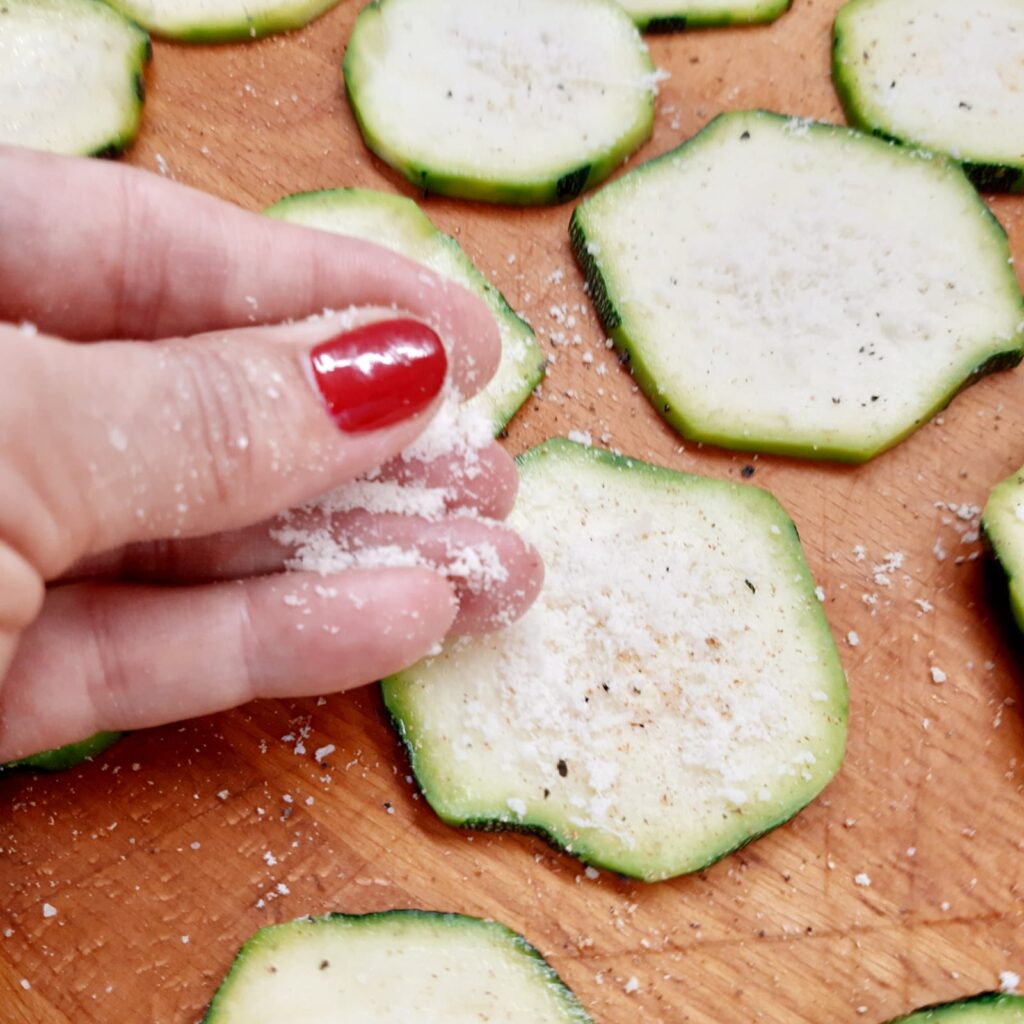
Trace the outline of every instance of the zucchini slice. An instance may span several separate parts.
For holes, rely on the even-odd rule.
[[[86,739],[0,766],[0,769],[21,767],[45,771],[61,771],[73,767],[86,760],[99,755],[119,739],[122,734],[117,732],[100,732]]]
[[[423,191],[508,204],[536,204],[568,200],[607,176],[652,134],[656,77],[644,43],[629,18],[614,0],[492,0],[484,5],[467,0],[374,0],[358,16],[343,62],[348,97],[368,147]]]
[[[981,529],[993,553],[1006,574],[1012,613],[1020,629],[1024,631],[1024,467],[995,486],[984,508],[981,520]]]
[[[340,0],[106,0],[158,36],[190,43],[210,43],[253,39],[303,27],[337,4]]]
[[[1,0],[0,5],[0,143],[72,155],[109,155],[125,149],[137,135],[144,97],[143,72],[152,52],[146,32],[98,0]]]
[[[956,164],[934,154],[914,152],[851,130],[757,111],[721,115],[684,145],[630,172],[581,204],[573,214],[569,233],[602,320],[647,395],[667,421],[687,437],[733,448],[862,462],[909,435],[978,376],[1020,362],[1024,340],[1024,302],[1014,274],[1006,236]]]
[[[306,226],[369,240],[420,262],[441,275],[455,281],[483,299],[494,312],[501,336],[502,352],[500,365],[492,381],[470,404],[477,403],[491,419],[495,434],[501,431],[544,376],[545,359],[530,326],[513,312],[504,298],[481,274],[453,237],[439,232],[414,201],[401,196],[365,189],[342,189],[288,196],[264,211],[270,216]]]
[[[619,0],[621,5],[641,29],[654,32],[721,26],[763,23],[775,20],[789,9],[793,0]]]
[[[495,922],[454,914],[402,910],[363,915],[332,914],[264,928],[245,944],[211,1004],[202,1024],[281,1024],[301,1021],[316,1024],[405,1024],[418,1021],[452,1024],[593,1024],[579,1002],[532,945],[518,934]]]
[[[882,136],[947,153],[960,162],[978,188],[995,191],[1024,190],[1024,63],[1021,40],[1024,36],[1024,7],[1019,0],[978,0],[966,5],[958,0],[853,0],[841,8],[834,22],[833,79],[849,123]]]
[[[1024,997],[996,992],[989,992],[958,1001],[924,1007],[908,1015],[892,1020],[888,1024],[928,1024],[932,1022],[948,1022],[952,1024],[1024,1024]]]
[[[848,698],[843,670],[792,523],[774,498],[761,489],[678,473],[555,438],[520,457],[520,495],[508,523],[537,545],[546,563],[546,584],[532,610],[502,633],[453,641],[439,654],[384,682],[384,700],[409,751],[413,770],[431,807],[449,824],[538,831],[586,862],[651,882],[700,869],[792,817],[821,791],[840,768],[845,744]]]

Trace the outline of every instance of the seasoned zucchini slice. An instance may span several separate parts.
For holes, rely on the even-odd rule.
[[[773,21],[791,7],[792,0],[618,0],[637,25],[647,31],[671,31],[684,29],[760,23]]]
[[[953,1024],[1024,1024],[1024,997],[1002,993],[984,993],[964,1000],[925,1007],[906,1016],[890,1021],[889,1024],[928,1024],[942,1022]]]
[[[819,793],[839,769],[846,739],[847,695],[844,674],[792,523],[771,494],[755,488],[674,472],[556,439],[522,455],[519,500],[508,522],[538,548],[546,563],[546,582],[536,604],[523,618],[499,634],[454,640],[439,654],[384,682],[384,700],[408,748],[414,772],[430,805],[449,824],[536,830],[589,863],[649,881],[698,870],[790,818]]]
[[[291,196],[281,200],[266,211],[268,215],[302,225],[370,240],[426,265],[437,273],[458,283],[483,299],[495,314],[502,341],[501,362],[491,383],[471,402],[478,404],[491,419],[496,433],[501,431],[544,376],[544,357],[530,326],[513,312],[501,294],[488,282],[453,238],[438,231],[427,217],[412,200],[396,195],[364,189],[340,189]]]
[[[0,769],[7,768],[22,767],[46,771],[59,771],[68,769],[103,752],[121,737],[121,733],[113,732],[100,732],[82,741],[44,752],[4,765],[0,765]]]
[[[1024,5],[1018,0],[977,0],[967,5],[958,0],[853,0],[840,9],[834,24],[833,79],[850,124],[883,136],[947,153],[959,162],[979,188],[996,191],[1024,190]]]
[[[0,143],[66,154],[110,154],[124,149],[137,135],[143,103],[143,70],[151,55],[149,36],[137,26],[98,0],[2,0],[0,7]]]
[[[651,135],[656,77],[645,46],[631,20],[613,0],[492,0],[485,4],[456,0],[374,0],[358,16],[344,59],[344,75],[350,101],[368,147],[424,191],[509,204],[549,203],[570,199],[607,176]]]
[[[303,27],[336,4],[339,0],[106,0],[157,35],[184,42],[203,43],[246,40]]]
[[[618,179],[575,209],[570,229],[573,246],[587,276],[599,314],[645,392],[668,422],[687,437],[735,448],[861,462],[890,447],[909,434],[982,374],[1019,363],[1024,342],[1024,307],[1004,233],[957,166],[939,156],[905,149],[845,128],[788,119],[760,111],[721,115],[686,144]]]
[[[1008,582],[1011,609],[1018,626],[1024,631],[1024,467],[998,484],[993,490],[983,512],[981,523],[982,530],[994,554],[1005,572]]]
[[[417,1021],[453,1024],[592,1024],[590,1017],[548,964],[525,939],[498,923],[460,915],[415,911],[392,911],[361,916],[334,914],[263,928],[244,946],[210,1006],[203,1024],[280,1024],[303,1021],[312,1024],[407,1024]]]

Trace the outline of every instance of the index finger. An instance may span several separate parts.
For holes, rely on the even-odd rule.
[[[77,340],[162,338],[254,324],[265,324],[353,306],[389,306],[412,313],[429,323],[446,343],[454,379],[474,393],[492,376],[500,357],[500,340],[493,316],[480,299],[421,265],[371,243],[272,220],[129,166],[0,147],[0,319],[31,321],[48,333]]]

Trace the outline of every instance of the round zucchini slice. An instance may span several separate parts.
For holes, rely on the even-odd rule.
[[[1015,620],[1020,628],[1024,631],[1024,467],[998,484],[993,490],[982,514],[981,527],[985,537],[1007,577],[1011,607]]]
[[[772,495],[757,488],[681,474],[555,438],[522,456],[519,498],[508,523],[537,546],[546,564],[546,583],[535,605],[522,619],[496,635],[452,640],[443,652],[384,682],[384,699],[408,750],[415,775],[434,811],[449,824],[538,831],[588,863],[651,882],[698,870],[789,819],[818,794],[840,768],[846,740],[847,694],[843,670],[792,523]]]
[[[620,0],[621,4],[641,29],[653,32],[722,26],[762,23],[775,20],[789,9],[793,0]]]
[[[964,1000],[929,1006],[889,1022],[889,1024],[947,1024],[1020,1024],[1024,1024],[1024,997],[1002,993],[984,993]]]
[[[889,138],[947,153],[960,163],[979,188],[995,191],[1024,190],[1024,63],[1021,40],[1024,36],[1024,7],[1019,0],[978,0],[967,5],[957,0],[853,0],[840,9],[834,24],[833,79],[850,124]]]
[[[424,264],[437,273],[458,283],[484,300],[495,315],[501,337],[502,349],[500,365],[487,387],[467,404],[476,404],[490,419],[496,435],[503,429],[544,376],[545,359],[531,327],[514,313],[500,292],[488,282],[453,238],[438,231],[416,203],[402,196],[364,189],[340,189],[285,197],[265,211],[270,216],[302,225],[371,241]]]
[[[106,0],[159,36],[191,43],[209,43],[253,39],[303,27],[337,4],[339,0]]]
[[[656,75],[637,28],[614,0],[493,0],[485,5],[465,0],[375,0],[359,14],[344,59],[345,82],[351,104],[368,147],[424,191],[509,204],[537,204],[568,200],[603,179],[652,134]]]
[[[958,167],[941,156],[907,149],[842,127],[794,120],[760,111],[721,115],[687,143],[608,185],[573,211],[570,234],[600,316],[648,397],[667,421],[687,437],[732,448],[861,462],[896,444],[948,403],[959,390],[985,373],[1019,363],[1024,343],[1024,302],[1015,277],[1005,234]]]
[[[315,1024],[407,1024],[414,1021],[443,1021],[448,1024],[593,1024],[579,1002],[532,945],[499,923],[453,914],[405,910],[362,915],[333,914],[264,928],[245,944],[211,1004],[202,1024],[281,1024],[286,1021],[308,1021]]]
[[[0,5],[0,143],[72,155],[114,154],[128,146],[137,134],[144,97],[143,72],[152,52],[148,35],[139,27],[98,0],[4,0]]]

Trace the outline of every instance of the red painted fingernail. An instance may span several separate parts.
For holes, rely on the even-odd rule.
[[[344,432],[359,433],[376,430],[392,425],[418,413],[428,406],[441,390],[447,369],[446,352],[437,334],[423,323],[410,319],[393,319],[367,324],[319,344],[310,353],[317,386],[337,427]]]

